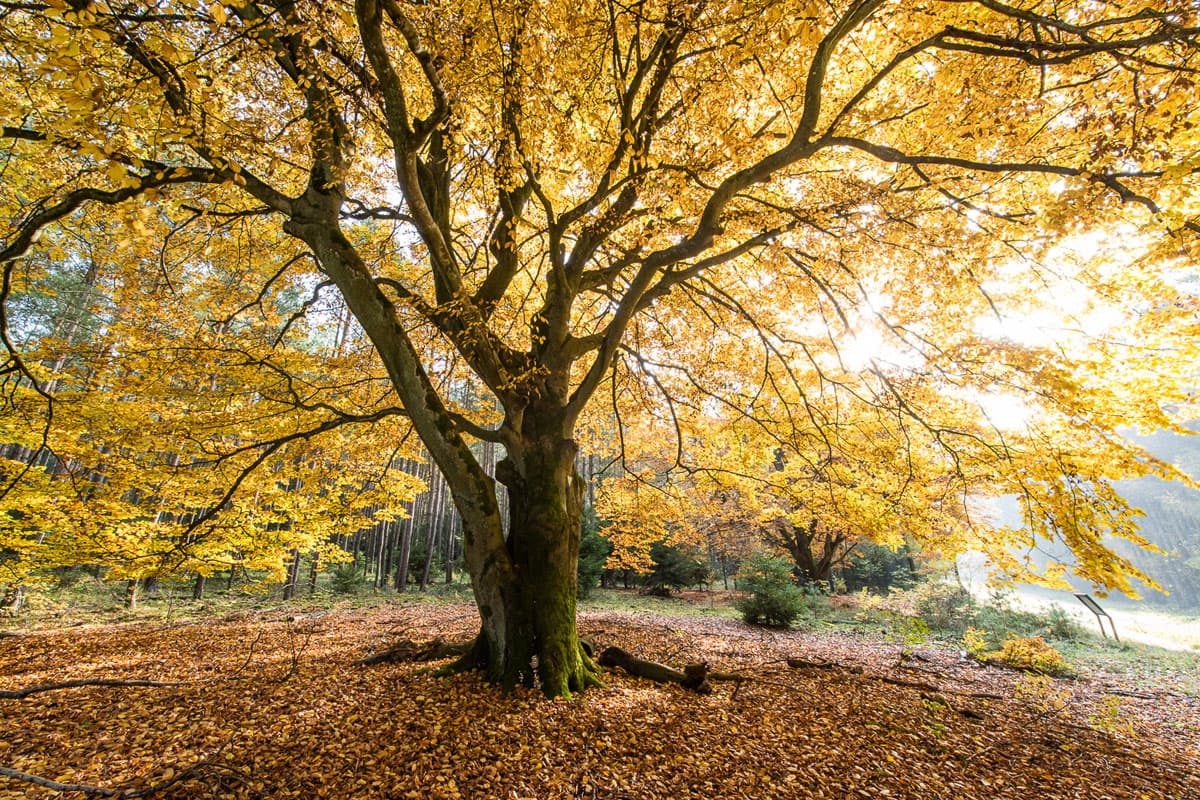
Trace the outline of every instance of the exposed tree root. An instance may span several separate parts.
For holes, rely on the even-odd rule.
[[[985,692],[972,692],[945,688],[926,682],[895,678],[865,672],[861,667],[844,665],[822,659],[817,662],[799,658],[789,657],[784,660],[789,667],[797,669],[837,669],[870,680],[903,687],[916,689],[922,692],[921,697],[926,701],[943,705],[954,712],[971,719],[984,719],[983,714],[973,709],[953,703],[945,696],[949,694],[965,697],[1000,700],[1004,699],[1001,695]]]
[[[712,692],[711,681],[735,681],[739,683],[749,679],[739,674],[710,671],[707,663],[688,664],[680,671],[666,665],[638,658],[617,647],[609,647],[600,653],[598,663],[605,667],[620,667],[630,674],[659,682],[674,682],[700,694],[708,694]]]
[[[456,659],[432,671],[434,677],[448,677],[468,671],[481,671],[488,675],[488,651],[480,635],[471,641],[447,642],[439,637],[428,642],[420,643],[406,639],[387,649],[355,661],[356,666],[398,662],[405,663],[435,661],[450,658]],[[581,640],[579,644],[584,668],[570,683],[570,692],[603,687],[592,659],[593,647],[590,641]],[[532,687],[536,681],[535,672],[531,666],[527,675],[528,680],[518,680],[511,684],[505,683],[501,676],[492,676],[495,681],[511,688],[518,682]]]
[[[466,642],[456,643],[464,648],[451,663],[437,669],[432,673],[436,677],[448,677],[465,672],[486,670],[487,664],[486,644],[481,634]],[[455,653],[451,652],[447,657],[454,657]],[[440,641],[436,639],[430,645]]]
[[[0,775],[30,784],[62,792],[77,792],[93,796],[104,797],[116,797],[120,795],[120,790],[110,789],[83,784],[72,784],[59,782],[6,767],[0,767]]]
[[[370,655],[355,661],[355,665],[368,665],[399,662],[403,663],[422,662],[461,657],[465,663],[454,671],[463,671],[475,667],[475,659],[473,658],[474,640],[462,642],[447,642],[440,637],[428,642],[420,643],[406,639],[387,649]]]
[[[746,675],[709,670],[707,663],[688,664],[680,670],[667,665],[639,658],[616,646],[603,650],[596,659],[596,664],[605,668],[619,667],[629,674],[662,683],[675,683],[700,694],[711,694],[713,681],[746,682],[754,679]],[[420,643],[406,639],[387,649],[358,660],[354,664],[365,665],[394,662],[424,662],[453,658],[457,660],[438,669],[435,674],[442,677],[485,667],[486,657],[478,651],[478,639],[462,642],[447,642],[439,637],[428,642]],[[962,716],[982,720],[983,715],[975,710],[950,701],[945,695],[991,699],[1004,699],[999,695],[983,692],[970,692],[943,688],[931,683],[866,673],[861,667],[845,665],[823,659],[812,660],[796,657],[783,659],[789,668],[837,670],[865,679],[919,690],[923,700],[941,705]],[[588,664],[594,648],[590,641],[580,641]],[[599,679],[588,685],[601,686]]]
[[[158,681],[143,679],[90,678],[47,683],[14,690],[0,690],[0,699],[23,699],[36,694],[72,688],[89,687],[150,687],[165,688],[237,681],[245,679],[241,674],[251,662],[257,645],[262,636],[262,630],[258,631],[248,650],[245,660],[233,673],[201,681]],[[299,648],[293,646],[290,669],[276,682],[285,682],[294,674],[298,666],[299,659],[312,635],[311,631]]]
[[[953,704],[946,696],[940,693],[930,693],[922,692],[920,696],[926,703],[945,706],[948,709],[964,717],[977,720],[984,720],[984,715],[972,708],[965,706]]]
[[[814,661],[803,659],[796,657],[787,657],[784,662],[790,667],[797,669],[838,669],[848,671],[852,673],[860,674],[864,671],[859,667],[848,667],[839,663],[821,659]]]

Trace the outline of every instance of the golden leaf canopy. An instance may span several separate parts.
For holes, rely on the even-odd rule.
[[[156,539],[141,528],[195,514],[253,539],[272,525],[248,520],[254,507],[288,519],[329,519],[314,541],[365,508],[394,515],[416,484],[382,474],[412,425],[460,498],[472,495],[477,465],[463,442],[483,438],[517,452],[550,429],[597,452],[618,450],[643,489],[684,468],[675,486],[716,517],[712,492],[751,496],[743,523],[810,515],[886,542],[911,534],[951,551],[984,546],[1010,575],[1028,576],[1027,554],[1044,538],[1070,544],[1084,578],[1125,590],[1132,567],[1102,546],[1107,533],[1138,540],[1133,512],[1110,487],[1114,479],[1175,472],[1121,438],[1121,429],[1173,427],[1195,397],[1200,142],[1196,4],[1188,2],[744,1],[475,2],[471,0],[142,4],[53,0],[43,4],[0,3],[0,201],[5,367],[3,441],[13,446],[3,474],[10,511],[0,546],[23,554],[64,523],[44,498],[69,488],[89,553],[125,549],[205,560],[175,529]],[[977,498],[1008,494],[1021,498],[1027,530],[1005,531],[978,518]],[[23,298],[50,297],[64,274],[87,287],[41,325]],[[647,509],[647,529],[671,529],[661,506]],[[213,551],[254,549],[231,533]],[[637,504],[614,496],[614,507],[635,519]],[[288,492],[291,479],[322,492]]]

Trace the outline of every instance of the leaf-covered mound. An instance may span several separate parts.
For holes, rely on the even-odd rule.
[[[288,618],[285,611],[173,626],[107,626],[0,638],[0,691],[87,678],[152,680],[165,686],[81,686],[40,692],[18,699],[0,699],[0,766],[61,783],[115,790],[163,786],[153,797],[388,798],[1044,798],[1190,800],[1200,797],[1200,699],[1165,687],[1122,685],[1111,676],[1040,680],[958,659],[957,652],[924,649],[904,659],[900,644],[812,633],[764,632],[731,620],[670,618],[617,612],[585,612],[580,627],[601,647],[613,645],[676,667],[699,660],[750,680],[718,682],[709,696],[608,671],[605,687],[572,701],[549,702],[533,691],[506,696],[468,674],[442,680],[422,671],[429,664],[353,662],[400,640],[470,635],[478,621],[470,607],[414,605]],[[62,793],[0,776],[0,798],[57,797]]]

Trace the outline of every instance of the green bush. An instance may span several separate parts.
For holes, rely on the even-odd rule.
[[[1061,641],[1074,641],[1085,635],[1083,628],[1062,606],[1054,605],[1040,611],[1028,611],[1017,608],[1011,591],[1002,589],[991,592],[987,602],[976,607],[971,625],[991,633],[999,645],[1007,635],[1023,638],[1045,637]]]
[[[1050,606],[1042,615],[1044,623],[1044,632],[1047,637],[1063,641],[1078,641],[1086,636],[1085,630],[1076,619],[1069,614],[1063,607],[1055,604]]]
[[[881,592],[897,589],[910,589],[917,579],[912,550],[905,544],[896,549],[870,541],[864,541],[855,546],[852,556],[841,572],[842,592],[856,592],[865,587]]]
[[[972,597],[968,591],[956,583],[930,581],[921,585],[913,592],[916,616],[925,621],[932,631],[950,631],[961,633],[975,620],[977,607]]]
[[[1035,613],[1016,609],[1007,600],[993,598],[989,603],[976,607],[972,622],[976,627],[1001,634],[1011,634],[1022,637],[1030,637],[1038,634],[1044,628],[1044,618]]]
[[[791,566],[788,560],[760,553],[752,556],[744,563],[738,576],[739,586],[749,594],[735,602],[736,606],[747,624],[786,627],[792,624],[805,608],[805,595],[793,582]]]

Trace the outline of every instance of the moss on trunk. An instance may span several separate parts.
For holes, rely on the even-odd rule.
[[[505,546],[511,570],[472,570],[483,625],[475,650],[456,667],[474,666],[482,669],[488,678],[507,687],[537,685],[548,697],[563,697],[599,685],[598,669],[579,641],[576,625],[577,568],[584,487],[574,467],[576,444],[567,438],[533,439],[523,453],[520,465],[510,461],[497,473],[509,488],[510,530]]]

